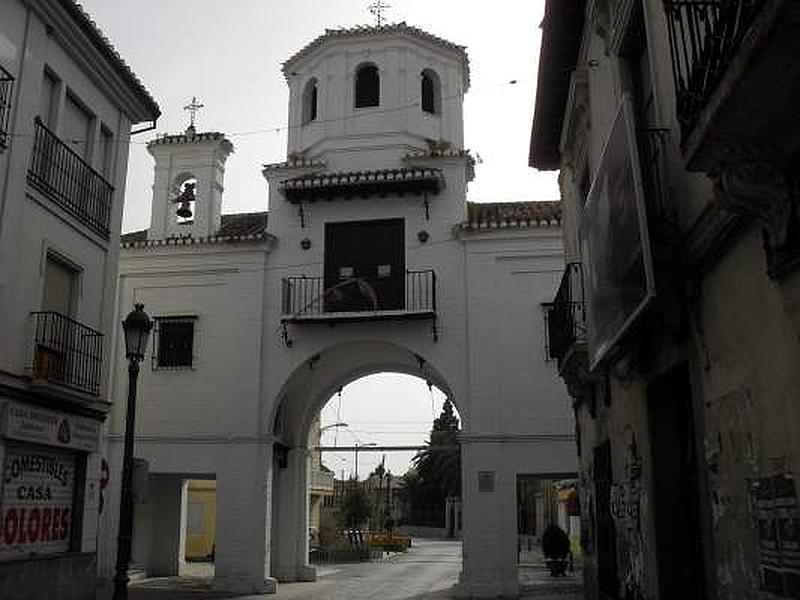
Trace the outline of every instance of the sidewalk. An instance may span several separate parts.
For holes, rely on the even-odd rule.
[[[540,600],[578,600],[583,598],[583,577],[579,558],[575,560],[573,572],[568,570],[564,577],[552,577],[540,547],[538,543],[532,543],[529,551],[526,546],[519,553],[519,568],[520,598],[528,598]]]

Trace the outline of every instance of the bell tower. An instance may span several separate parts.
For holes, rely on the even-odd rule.
[[[155,162],[150,228],[148,232],[149,239],[164,239],[170,237],[190,236],[196,238],[212,236],[218,232],[220,226],[225,164],[228,157],[233,151],[233,144],[220,132],[196,133],[193,122],[183,134],[162,136],[150,142],[147,147]]]
[[[464,47],[447,41],[403,22],[386,25],[379,16],[379,25],[329,30],[297,52],[284,63],[283,72],[289,87],[289,121],[288,156],[325,162],[329,170],[373,169],[385,167],[413,151],[463,149],[463,98],[469,87],[469,61]]]

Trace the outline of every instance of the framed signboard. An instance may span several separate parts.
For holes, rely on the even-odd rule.
[[[588,328],[587,342],[591,369],[595,369],[630,328],[655,296],[655,287],[644,194],[637,145],[633,107],[629,97],[625,96],[620,104],[610,130],[584,209],[580,226],[581,251],[584,262],[584,279]]]
[[[76,453],[24,443],[7,443],[1,484],[0,507],[0,560],[25,557],[34,554],[48,554],[66,552],[71,549],[76,470]]]

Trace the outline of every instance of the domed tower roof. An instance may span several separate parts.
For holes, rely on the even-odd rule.
[[[299,61],[314,54],[316,50],[332,41],[350,42],[360,38],[385,36],[389,37],[403,36],[428,42],[457,54],[462,62],[463,80],[463,92],[467,92],[470,86],[470,73],[469,60],[466,50],[466,46],[459,45],[429,33],[419,28],[411,26],[404,22],[400,22],[378,26],[359,25],[347,28],[340,28],[326,29],[324,34],[319,36],[303,47],[283,63],[283,72],[288,81],[292,73],[292,67]]]
[[[288,156],[324,162],[331,171],[398,169],[407,153],[433,148],[463,150],[463,98],[470,85],[469,59],[464,47],[401,22],[392,24],[329,29],[292,55],[282,66],[289,90]]]

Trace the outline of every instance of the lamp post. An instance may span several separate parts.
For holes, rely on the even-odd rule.
[[[129,377],[123,457],[123,463],[116,567],[113,600],[128,600],[128,571],[131,553],[133,514],[133,491],[132,487],[133,471],[133,454],[137,382],[139,371],[139,363],[144,358],[153,322],[144,311],[144,305],[138,302],[122,323],[124,334]]]
[[[360,444],[356,443],[354,447],[354,471],[356,483],[358,480],[358,453],[360,447],[374,446],[378,445],[376,443],[372,443]]]
[[[338,422],[324,426],[319,429],[320,438],[318,441],[318,446],[321,445],[321,434],[325,431],[332,428],[347,427],[349,425],[345,422]],[[320,465],[322,463],[322,451],[318,449]]]

